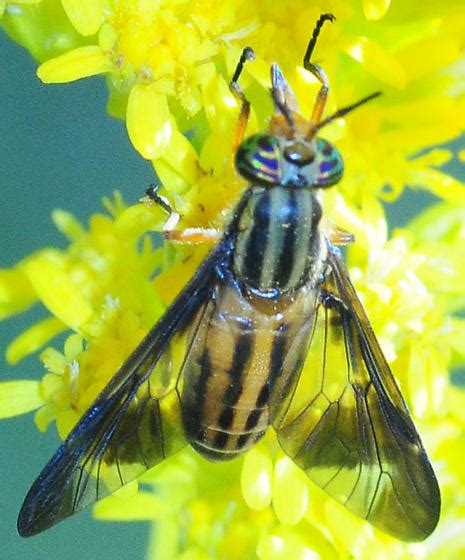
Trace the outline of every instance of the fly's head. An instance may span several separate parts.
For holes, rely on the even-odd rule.
[[[253,135],[242,142],[236,153],[235,162],[237,170],[242,176],[254,184],[266,186],[280,186],[315,189],[329,187],[339,182],[343,174],[344,166],[342,156],[334,145],[318,136],[319,130],[334,120],[342,117],[356,108],[381,94],[377,92],[353,104],[343,108],[323,119],[322,116],[329,90],[328,80],[322,68],[310,62],[309,56],[313,47],[311,40],[304,61],[304,67],[317,77],[322,84],[316,100],[311,117],[307,119],[301,115],[295,96],[276,63],[271,66],[271,95],[276,109],[266,132]]]
[[[297,136],[289,138],[269,133],[263,133],[254,135],[246,139],[236,152],[236,168],[243,177],[255,184],[261,184],[267,186],[279,185],[300,188],[310,187],[317,188],[329,187],[337,183],[343,175],[343,159],[336,147],[329,142],[321,138],[309,139]]]

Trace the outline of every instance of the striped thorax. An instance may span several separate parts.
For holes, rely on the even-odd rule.
[[[238,229],[235,247],[233,268],[238,278],[249,288],[261,293],[268,293],[276,296],[291,292],[309,281],[319,255],[321,245],[318,227],[321,215],[321,209],[314,193],[307,189],[298,189],[279,186],[272,188],[256,186],[252,188],[246,204],[238,220]]]

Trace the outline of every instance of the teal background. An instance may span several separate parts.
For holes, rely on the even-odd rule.
[[[50,213],[53,208],[68,209],[85,222],[88,216],[101,208],[100,198],[119,188],[128,204],[137,201],[147,185],[155,180],[151,166],[138,155],[129,143],[124,124],[107,116],[105,111],[106,87],[101,77],[70,84],[45,86],[35,76],[36,64],[25,51],[0,34],[0,170],[1,229],[0,234],[0,267],[8,267],[32,251],[48,245],[63,247],[67,244],[51,222]],[[147,541],[147,526],[142,523],[106,523],[93,521],[88,510],[43,534],[24,541],[16,533],[16,517],[24,496],[32,482],[58,445],[58,437],[54,429],[39,437],[31,414],[0,422],[0,558],[17,560],[82,559],[116,560],[144,558]],[[391,225],[403,225],[434,198],[423,193],[408,191],[399,202],[387,208]],[[39,308],[0,323],[0,350],[34,320],[46,315]],[[8,366],[0,353],[1,380],[24,378],[39,379],[43,368],[35,355],[14,367]],[[61,351],[62,346],[59,341],[53,345]]]

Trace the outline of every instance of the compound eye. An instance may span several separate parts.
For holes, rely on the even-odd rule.
[[[239,173],[245,178],[256,183],[268,185],[275,185],[280,183],[282,173],[280,161],[280,156],[279,143],[277,138],[271,135],[263,134],[256,134],[243,142],[236,152],[235,161],[236,167]]]
[[[344,167],[342,158],[338,150],[329,142],[321,138],[316,138],[316,176],[315,185],[322,188],[331,186],[339,182],[343,174]]]
[[[284,150],[284,156],[287,161],[299,167],[305,166],[313,162],[315,157],[315,152],[309,144],[305,142],[296,142],[291,145],[286,147]]]

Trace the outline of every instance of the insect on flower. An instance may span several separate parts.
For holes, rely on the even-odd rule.
[[[106,386],[40,474],[27,495],[19,515],[18,530],[23,537],[39,533],[116,490],[188,444],[209,460],[229,460],[251,448],[272,425],[282,449],[311,479],[345,507],[383,531],[405,541],[421,541],[436,527],[440,511],[440,495],[436,478],[406,406],[352,284],[337,246],[351,242],[351,235],[339,230],[325,232],[320,224],[322,213],[317,192],[341,180],[344,161],[335,147],[317,135],[322,128],[379,95],[375,93],[323,119],[322,115],[330,87],[325,72],[310,60],[322,25],[335,17],[325,13],[318,20],[302,63],[321,83],[310,120],[301,117],[294,95],[276,63],[271,66],[271,93],[275,108],[268,130],[244,139],[250,106],[238,82],[246,61],[255,57],[249,47],[243,51],[230,85],[241,105],[235,155],[237,171],[250,182],[224,231],[191,229],[180,231],[171,228],[177,216],[173,213],[165,237],[184,242],[218,237],[217,243],[180,294]],[[169,211],[168,203],[152,190],[149,195]]]

